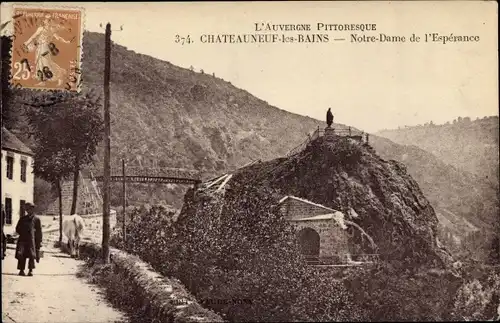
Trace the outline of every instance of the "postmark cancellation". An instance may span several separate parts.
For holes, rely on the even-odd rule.
[[[79,91],[82,79],[81,62],[84,19],[84,11],[80,8],[62,8],[13,6],[13,39],[11,51],[11,76],[10,81],[12,87],[45,90]]]

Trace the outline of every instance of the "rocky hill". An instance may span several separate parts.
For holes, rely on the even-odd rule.
[[[491,182],[493,185],[498,186],[499,176],[499,116],[491,116],[480,119],[472,120],[468,117],[464,118],[459,117],[451,122],[441,125],[436,125],[432,123],[413,127],[407,127],[391,130],[384,130],[377,133],[379,135],[387,138],[399,144],[414,145],[432,153],[446,163],[452,165],[461,170],[467,171]]]
[[[245,187],[274,189],[283,196],[292,195],[338,210],[348,214],[351,207],[358,216],[351,219],[362,227],[374,241],[380,251],[382,258],[388,261],[409,261],[413,263],[442,264],[450,259],[448,254],[438,246],[437,237],[438,220],[432,207],[420,189],[417,183],[408,173],[404,165],[397,162],[384,160],[369,145],[346,137],[337,137],[333,138],[321,137],[311,143],[302,151],[287,158],[281,158],[245,167],[237,171],[226,185],[226,199],[241,200],[240,207],[244,207],[250,197],[245,194]],[[193,206],[189,196],[187,195],[186,205]],[[202,210],[204,204],[200,204],[197,208]],[[200,199],[200,203],[207,203]],[[234,198],[235,193],[240,195]]]

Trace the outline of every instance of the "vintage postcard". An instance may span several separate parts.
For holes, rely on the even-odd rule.
[[[15,87],[44,90],[58,90],[77,91],[81,81],[81,71],[80,67],[81,61],[84,14],[82,9],[33,6],[26,7],[14,5],[12,21],[14,31],[12,36],[13,40],[11,54],[11,85]]]
[[[498,43],[498,3],[493,1],[341,1],[189,2],[1,3],[2,114],[1,192],[2,214],[2,322],[247,322],[500,321],[500,253]]]

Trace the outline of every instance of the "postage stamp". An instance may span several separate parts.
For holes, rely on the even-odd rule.
[[[79,91],[82,79],[81,62],[84,16],[84,11],[80,8],[21,7],[13,6],[13,39],[11,51],[11,87],[46,90]]]

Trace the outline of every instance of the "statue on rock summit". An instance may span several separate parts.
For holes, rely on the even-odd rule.
[[[331,111],[331,108],[329,108],[327,112],[327,114],[326,119],[328,127],[332,127],[331,126],[333,122],[334,117]]]

